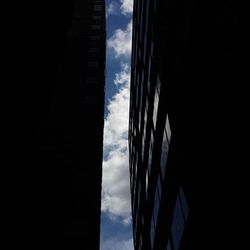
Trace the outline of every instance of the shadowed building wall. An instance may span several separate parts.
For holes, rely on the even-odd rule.
[[[92,249],[99,249],[101,196],[102,157],[104,110],[105,56],[106,33],[105,28],[105,2],[101,0],[81,0],[69,1],[65,0],[56,2],[53,20],[50,14],[50,7],[43,8],[43,18],[37,27],[39,35],[34,52],[37,58],[34,62],[37,66],[37,73],[29,90],[30,95],[26,95],[29,102],[29,106],[26,112],[30,122],[25,123],[25,127],[26,138],[29,150],[23,145],[28,162],[32,161],[32,168],[27,175],[27,171],[17,170],[15,174],[16,202],[20,206],[16,213],[16,226],[18,246],[24,246],[36,249],[84,249],[88,246]],[[27,192],[32,192],[32,198],[29,194],[26,202]],[[39,18],[41,17],[38,7]]]
[[[135,0],[134,4],[131,73],[131,89],[129,134],[131,190],[134,240],[135,249],[178,250],[224,249],[227,242],[228,222],[225,201],[229,193],[227,175],[232,164],[234,153],[230,134],[233,129],[231,121],[233,86],[239,75],[239,39],[237,27],[239,12],[238,5],[226,4],[219,1],[216,6],[194,1]]]

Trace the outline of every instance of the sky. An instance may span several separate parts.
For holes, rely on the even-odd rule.
[[[130,82],[130,64],[132,36],[132,20],[133,0],[106,0],[106,16],[107,40],[106,63],[106,71],[107,75],[106,79],[105,96],[105,109],[103,163],[101,221],[101,229],[100,250],[134,250],[133,246],[131,218],[130,181],[129,182],[128,133]]]

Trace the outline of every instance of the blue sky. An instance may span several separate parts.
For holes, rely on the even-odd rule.
[[[106,0],[107,38],[106,66],[107,74],[106,83],[104,139],[103,176],[102,188],[101,243],[100,250],[133,250],[132,230],[131,219],[131,204],[130,200],[128,154],[128,128],[129,106],[130,64],[132,29],[132,12],[133,0]]]

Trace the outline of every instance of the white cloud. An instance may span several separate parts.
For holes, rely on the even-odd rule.
[[[121,8],[121,13],[124,15],[128,15],[132,13],[133,9],[133,0],[120,0],[121,4],[120,10]]]
[[[132,19],[128,24],[125,30],[119,29],[115,30],[114,34],[108,39],[107,44],[108,48],[112,48],[115,52],[115,57],[125,56],[126,57],[130,57],[131,53],[132,39]]]
[[[129,91],[130,68],[128,64],[121,63],[122,70],[115,75],[114,83],[119,85],[119,90],[112,98],[107,106],[108,112],[104,125],[104,155],[106,155],[103,161],[102,200],[102,212],[106,212],[109,217],[115,220],[120,219],[125,225],[130,223],[131,217],[131,212],[129,171],[128,144],[128,130],[129,108]]]
[[[101,249],[104,250],[134,250],[133,244],[133,240],[132,239],[124,240],[113,239],[110,239],[106,240],[101,240]]]
[[[130,68],[128,64],[121,63],[121,65],[123,69],[121,72],[115,74],[115,78],[114,82],[116,85],[127,84],[128,86],[130,79]]]
[[[118,8],[117,3],[112,1],[108,6],[107,8],[106,15],[108,16],[112,14],[115,15],[113,14],[118,14]]]

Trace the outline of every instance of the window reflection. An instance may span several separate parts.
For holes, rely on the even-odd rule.
[[[161,152],[161,158],[160,163],[163,180],[165,177],[166,167],[168,155],[169,147],[171,136],[170,124],[169,123],[168,115],[167,114],[165,128],[163,134],[163,138]]]
[[[166,121],[166,127],[165,127],[167,134],[169,142],[170,142],[171,138],[171,131],[170,127],[169,118],[167,114]]]
[[[173,240],[174,249],[176,249],[178,250],[180,246],[182,237],[184,231],[187,218],[188,214],[188,206],[187,201],[184,195],[184,193],[181,187],[180,188],[179,193],[178,193],[174,210],[173,216],[173,220],[171,229]],[[185,207],[185,212],[184,210]]]
[[[184,218],[185,221],[187,221],[187,219],[189,211],[188,204],[182,188],[181,186],[180,188],[179,197],[181,205]]]
[[[102,5],[95,5],[94,7],[94,11],[101,11],[102,9]]]
[[[149,150],[148,157],[148,169],[150,176],[151,174],[151,170],[152,156],[152,151],[153,145],[152,147],[152,142],[150,142]]]
[[[155,224],[154,217],[152,214],[151,223],[150,235],[151,243],[151,247],[153,250],[153,245],[155,233]]]
[[[170,240],[169,240],[167,245],[166,250],[172,250],[170,242]]]
[[[151,170],[152,170],[151,166],[152,162],[152,155],[153,149],[154,139],[153,130],[151,130],[151,136],[149,148],[148,163],[148,168],[150,176],[151,174]]]
[[[157,88],[155,90],[154,103],[153,118],[154,128],[156,128],[157,114],[158,110],[159,98],[159,94]]]
[[[169,146],[166,133],[164,129],[163,138],[161,152],[161,159],[160,161],[161,171],[163,179],[165,178],[166,165],[168,154]]]
[[[144,159],[145,141],[146,134],[147,120],[147,105],[146,105],[144,113],[144,121],[143,125],[144,123],[142,138],[142,159]]]

